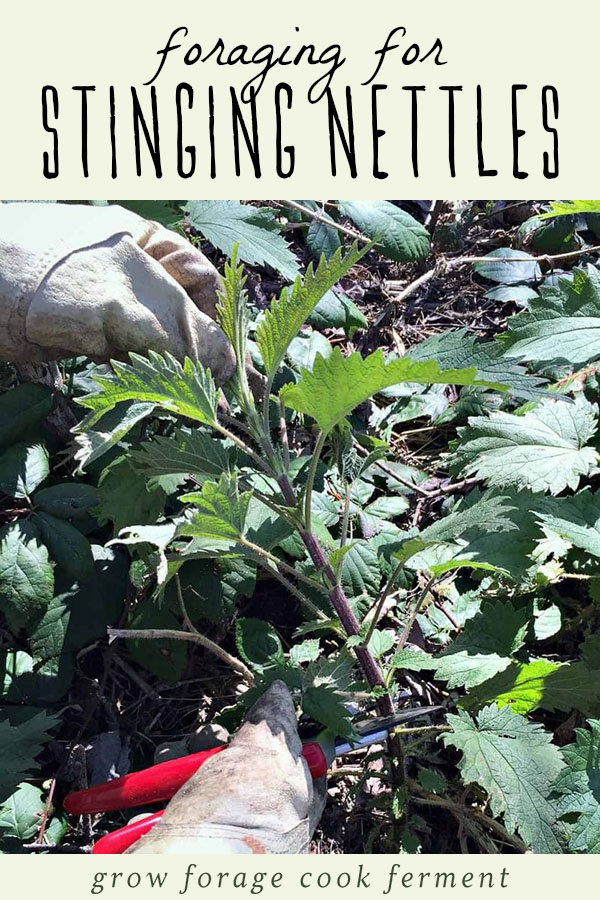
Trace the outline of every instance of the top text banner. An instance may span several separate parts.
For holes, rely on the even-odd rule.
[[[22,0],[3,9],[0,84],[2,139],[0,143],[0,197],[4,199],[119,197],[166,199],[174,196],[222,198],[321,196],[363,198],[442,196],[596,198],[599,176],[594,92],[597,79],[597,41],[600,7],[591,0],[561,2],[454,0],[356,2],[233,0],[221,3],[114,0],[83,4],[78,0]]]

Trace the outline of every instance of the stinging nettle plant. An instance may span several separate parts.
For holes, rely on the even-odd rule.
[[[211,557],[227,558],[244,557],[267,569],[300,603],[316,631],[328,629],[346,643],[344,654],[352,651],[382,714],[391,714],[395,707],[389,684],[370,646],[380,609],[400,575],[407,555],[401,553],[388,581],[371,603],[371,623],[361,623],[353,600],[346,595],[340,576],[345,555],[354,547],[348,530],[350,497],[347,489],[339,537],[333,547],[324,543],[313,515],[315,481],[326,445],[334,451],[349,444],[349,416],[355,408],[385,388],[401,383],[426,384],[484,385],[475,368],[441,369],[437,362],[404,357],[387,361],[380,350],[364,358],[357,351],[345,358],[337,347],[327,359],[317,354],[311,370],[304,368],[298,380],[274,389],[288,348],[323,296],[372,248],[353,245],[344,256],[340,247],[328,262],[323,256],[315,269],[312,265],[273,301],[256,328],[255,339],[264,370],[264,387],[259,397],[251,390],[247,375],[249,316],[243,268],[237,264],[236,250],[226,267],[218,304],[218,320],[235,350],[236,368],[229,385],[231,406],[221,397],[209,371],[187,358],[182,365],[171,356],[150,352],[147,358],[131,354],[131,363],[113,362],[111,376],[94,376],[100,390],[76,401],[90,410],[77,431],[92,432],[104,415],[128,400],[164,411],[198,426],[181,450],[192,453],[199,490],[181,496],[187,510],[177,525],[159,538],[148,537],[148,529],[136,529],[139,542],[154,540],[164,548],[169,539],[171,552],[161,576],[172,577],[186,560]],[[333,698],[328,680],[314,696],[305,691],[304,704],[320,721],[352,733],[342,698]],[[314,442],[309,455],[293,453],[288,441],[288,419],[301,416],[313,428]],[[294,534],[305,549],[305,560],[294,567],[272,551],[279,539]],[[136,455],[141,469],[152,461],[152,443]],[[153,473],[182,471],[175,460],[165,466],[152,466]],[[249,662],[251,657],[238,628],[238,646]],[[381,452],[375,449],[362,464],[363,471]],[[298,662],[316,658],[298,651],[294,659]],[[136,535],[130,536],[124,542],[135,543]],[[277,651],[271,661],[279,662]]]

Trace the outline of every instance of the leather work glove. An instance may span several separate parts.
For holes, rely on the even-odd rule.
[[[180,360],[187,356],[209,368],[218,384],[225,382],[234,369],[234,353],[224,333],[214,321],[218,275],[214,266],[183,237],[118,206],[96,207],[77,205],[13,203],[0,205],[0,361],[36,363],[83,355],[97,362],[126,358],[130,351],[146,355],[149,349],[167,351]]]
[[[307,765],[301,754],[302,745],[298,735],[294,707],[289,691],[283,682],[275,681],[249,712],[246,721],[233,738],[227,750],[210,758],[171,799],[159,823],[129,849],[129,853],[181,854],[189,853],[282,854],[306,853],[312,835],[322,813],[326,797],[326,776],[313,782]]]

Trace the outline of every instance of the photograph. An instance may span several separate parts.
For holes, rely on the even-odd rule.
[[[600,200],[62,200],[0,200],[0,854],[38,856],[105,854],[521,855],[600,854]],[[385,894],[401,887],[393,865]]]

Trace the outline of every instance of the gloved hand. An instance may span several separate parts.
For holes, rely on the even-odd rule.
[[[234,355],[228,339],[214,321],[218,273],[212,264],[183,237],[118,206],[94,207],[73,205],[16,203],[0,205],[0,361],[36,363],[84,354],[97,362],[126,358],[129,351],[146,354],[148,350],[169,351],[180,360],[187,356],[209,368],[219,385],[234,371]]]
[[[251,709],[244,724],[232,740],[227,750],[209,759],[173,797],[158,824],[126,852],[133,853],[181,854],[190,853],[307,853],[310,839],[322,813],[326,797],[326,777],[313,781],[301,752],[301,743],[297,731],[295,711],[289,691],[283,682],[276,681]]]

